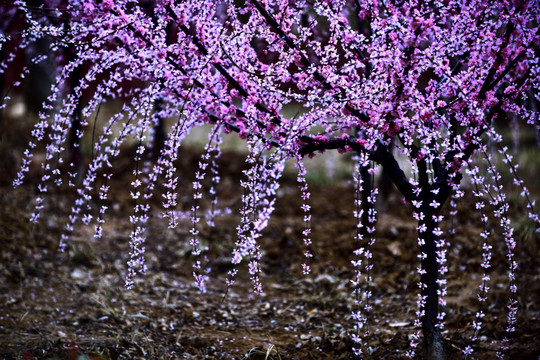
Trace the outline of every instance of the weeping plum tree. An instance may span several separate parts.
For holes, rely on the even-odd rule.
[[[145,231],[153,196],[162,196],[163,215],[173,229],[185,214],[178,210],[179,176],[176,166],[183,140],[196,126],[211,125],[208,142],[195,174],[193,204],[190,210],[194,280],[203,292],[209,277],[199,231],[203,215],[211,225],[213,216],[220,214],[215,191],[220,176],[216,165],[223,134],[235,133],[248,144],[247,169],[244,173],[241,217],[232,262],[236,265],[247,261],[255,293],[262,293],[259,239],[273,211],[285,161],[295,162],[303,201],[305,254],[304,273],[310,272],[310,207],[304,159],[329,150],[355,153],[355,216],[358,222],[353,259],[356,306],[352,336],[357,356],[363,356],[370,331],[366,325],[370,315],[370,292],[362,285],[377,270],[371,260],[377,212],[375,206],[377,190],[367,183],[376,165],[381,167],[412,209],[417,226],[419,250],[417,316],[408,355],[414,357],[422,334],[426,358],[441,359],[447,357],[442,333],[446,288],[448,234],[441,229],[445,216],[441,209],[448,203],[450,217],[456,214],[455,200],[464,196],[463,178],[469,178],[484,228],[480,235],[483,274],[478,296],[480,309],[473,320],[474,340],[482,328],[489,288],[493,231],[502,233],[507,252],[509,292],[506,334],[513,332],[517,314],[515,241],[496,160],[487,145],[495,146],[521,191],[530,218],[538,230],[539,220],[527,190],[494,125],[512,115],[524,124],[538,126],[540,18],[538,1],[311,1],[250,0],[240,1],[149,1],[75,0],[61,6],[57,0],[44,1],[41,6],[18,0],[1,4],[3,13],[17,12],[25,18],[25,27],[21,32],[5,31],[0,36],[1,49],[27,48],[43,37],[53,42],[49,53],[42,56],[57,57],[68,47],[75,54],[58,63],[58,75],[50,97],[46,100],[14,185],[21,186],[38,143],[46,143],[42,180],[32,221],[38,220],[47,193],[52,186],[74,186],[78,195],[61,241],[64,245],[76,223],[95,224],[95,236],[101,238],[112,167],[122,144],[131,139],[137,143],[130,194],[134,201],[129,268],[125,283],[131,287],[134,275],[145,272],[144,253]],[[76,183],[65,147],[71,132],[80,140],[86,135],[92,142],[92,155],[81,183]],[[109,118],[102,131],[96,132],[96,120],[102,105],[113,100],[123,102],[122,110]],[[204,180],[210,178],[212,209],[205,215],[201,207]],[[299,109],[295,117],[284,117],[282,109],[292,103]],[[14,62],[5,50],[1,73],[7,73]],[[82,107],[82,118],[76,129],[72,126],[77,109]],[[69,80],[84,66],[85,73],[76,84]],[[226,284],[233,285],[237,270],[229,271]],[[487,171],[481,172],[474,159],[484,159]],[[165,137],[163,145],[154,150],[156,137]],[[164,135],[164,118],[174,119]],[[92,213],[90,203],[100,204],[98,213]],[[59,26],[50,21],[51,16],[62,19]],[[465,355],[473,353],[473,347],[466,346]],[[156,195],[159,183],[164,191]]]

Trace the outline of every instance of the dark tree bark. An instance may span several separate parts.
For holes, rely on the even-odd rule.
[[[386,202],[393,188],[393,184],[390,177],[387,173],[387,172],[383,167],[380,178],[378,182],[378,187],[381,198],[383,202]],[[388,151],[392,153],[393,144],[392,142],[388,147]]]
[[[419,232],[419,238],[424,241],[419,250],[425,255],[421,262],[421,267],[423,271],[421,278],[422,287],[421,294],[425,299],[424,314],[421,319],[424,339],[424,349],[425,357],[430,360],[439,360],[446,359],[446,348],[443,337],[438,326],[438,320],[437,316],[439,311],[439,285],[437,281],[439,272],[436,253],[436,243],[437,237],[433,234],[436,224],[433,219],[438,213],[427,209],[423,209],[424,219],[419,221],[419,226],[425,226],[425,232]]]
[[[418,232],[418,236],[423,242],[419,249],[425,255],[421,262],[423,273],[420,278],[423,285],[421,295],[425,297],[424,314],[421,319],[424,342],[424,357],[429,360],[443,360],[447,358],[447,347],[438,325],[439,286],[438,282],[439,266],[437,262],[437,238],[433,233],[437,225],[433,216],[437,216],[452,192],[450,182],[457,183],[461,182],[461,174],[450,174],[439,160],[435,159],[432,164],[434,172],[435,183],[429,183],[426,160],[418,160],[420,194],[416,195],[413,187],[394,156],[387,145],[381,144],[377,149],[369,154],[371,160],[381,165],[392,182],[404,197],[407,202],[419,201],[423,202],[418,211],[422,212],[424,216],[417,225],[425,231]],[[347,140],[337,138],[321,143],[305,138],[306,144],[299,152],[303,155],[322,150],[345,148],[346,146],[360,153],[366,150],[359,147],[353,138]],[[361,176],[366,179],[367,168],[361,170]],[[433,207],[434,201],[438,204]],[[369,185],[365,184],[365,189]],[[434,193],[435,189],[439,190]]]
[[[388,176],[404,196],[406,200],[412,203],[412,200],[421,201],[419,210],[424,215],[418,222],[418,237],[421,241],[420,251],[423,255],[421,262],[422,273],[421,278],[422,287],[421,294],[425,300],[424,309],[424,314],[421,319],[424,342],[424,357],[429,360],[445,360],[447,356],[447,347],[438,325],[439,301],[439,265],[437,261],[437,236],[433,233],[437,226],[435,219],[451,194],[450,179],[451,175],[438,160],[434,160],[433,165],[435,178],[435,182],[431,184],[428,177],[426,160],[418,160],[420,194],[415,196],[412,186],[399,166],[395,158],[388,148],[380,146],[372,156],[372,159],[382,165]],[[460,174],[454,174],[452,180],[459,183],[461,179]],[[431,191],[438,188],[436,193]]]
[[[369,203],[368,200],[371,194],[373,186],[371,176],[369,172],[370,166],[368,165],[366,166],[362,166],[360,170],[360,175],[363,182],[361,198],[362,198],[363,210],[362,218],[361,220],[363,224],[368,224],[369,220],[369,209],[375,205]],[[365,225],[362,229],[365,237],[367,235],[366,231],[367,229]]]
[[[159,114],[163,109],[163,100],[160,98],[158,98],[155,103],[155,109],[157,121],[154,127],[153,149],[152,150],[153,156],[157,158],[163,149],[166,138],[166,131],[163,117]]]

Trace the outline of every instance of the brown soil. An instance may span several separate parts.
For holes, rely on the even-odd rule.
[[[115,203],[108,215],[103,239],[95,241],[91,227],[78,226],[66,253],[57,252],[58,241],[74,197],[72,192],[61,188],[50,194],[41,222],[34,226],[27,221],[36,189],[30,186],[15,190],[6,184],[0,188],[0,359],[15,359],[350,359],[352,343],[348,335],[352,325],[353,298],[351,291],[354,220],[352,216],[353,190],[346,182],[312,186],[313,232],[313,273],[308,276],[301,275],[304,247],[301,240],[302,216],[294,177],[285,178],[273,218],[262,240],[264,297],[254,297],[245,267],[241,266],[236,285],[226,293],[225,275],[232,267],[228,259],[234,243],[240,192],[237,184],[242,165],[242,156],[225,153],[226,172],[220,190],[224,205],[232,208],[233,214],[218,219],[216,230],[203,229],[202,238],[208,245],[212,271],[208,294],[201,294],[193,287],[192,266],[188,243],[190,223],[186,223],[173,230],[168,229],[165,221],[154,216],[150,221],[146,247],[149,272],[138,278],[132,291],[123,287],[129,253],[130,201],[126,188],[127,176],[119,176],[112,184],[111,197]],[[372,291],[369,346],[367,358],[394,359],[403,358],[414,329],[418,277],[416,271],[418,265],[415,229],[409,210],[395,193],[380,204],[377,240],[373,248],[374,258],[373,282],[364,285]],[[450,242],[446,327],[444,331],[452,358],[462,358],[461,350],[471,344],[478,359],[495,359],[504,330],[508,292],[503,247],[494,256],[486,322],[477,342],[471,342],[473,314],[479,309],[476,295],[480,277],[480,244],[478,216],[465,199],[455,225],[457,232]],[[537,359],[540,353],[540,287],[537,237],[522,237],[519,246],[519,312],[516,332],[511,336],[506,358]],[[191,173],[197,157],[184,155],[182,166]],[[127,158],[117,168],[120,174],[129,167]],[[183,205],[188,209],[190,196],[187,190]]]

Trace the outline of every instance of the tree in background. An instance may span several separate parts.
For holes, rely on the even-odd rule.
[[[519,185],[531,219],[538,230],[539,220],[528,192],[494,125],[512,115],[524,123],[538,127],[540,18],[538,1],[455,2],[321,1],[146,1],[76,0],[63,7],[53,0],[38,6],[20,1],[1,5],[3,11],[17,12],[25,17],[25,27],[21,32],[4,31],[0,38],[2,50],[31,46],[41,39],[52,40],[51,57],[68,48],[75,53],[60,64],[52,93],[44,105],[14,186],[21,185],[37,144],[46,143],[46,156],[33,221],[38,220],[48,188],[65,184],[76,187],[80,198],[75,203],[62,240],[64,244],[77,222],[95,223],[95,237],[101,236],[113,163],[123,143],[134,138],[137,144],[131,195],[135,203],[127,286],[131,286],[134,275],[145,271],[144,256],[145,228],[158,183],[164,187],[163,214],[171,227],[176,227],[182,214],[178,209],[178,175],[176,165],[183,139],[195,128],[208,123],[212,129],[193,184],[194,198],[190,214],[195,281],[203,292],[208,278],[204,247],[200,241],[202,181],[211,177],[212,190],[220,180],[216,163],[223,134],[234,132],[244,139],[249,149],[244,172],[241,217],[232,263],[247,262],[255,293],[262,293],[259,238],[273,211],[285,162],[292,159],[298,168],[298,179],[304,203],[305,274],[311,270],[309,193],[303,159],[331,149],[355,153],[355,216],[358,222],[353,259],[356,306],[353,335],[356,355],[362,356],[367,341],[371,294],[363,285],[376,270],[371,251],[375,238],[377,189],[366,185],[379,164],[412,209],[417,226],[420,264],[417,319],[409,353],[413,357],[423,331],[424,350],[429,359],[444,359],[446,354],[442,331],[445,315],[439,305],[445,306],[448,238],[442,228],[444,204],[450,203],[449,217],[456,216],[455,200],[464,197],[463,176],[470,180],[485,230],[480,234],[484,272],[478,296],[481,310],[476,314],[474,339],[482,328],[488,294],[494,231],[502,232],[507,251],[509,288],[507,334],[513,331],[517,313],[515,242],[499,171],[487,144],[494,144]],[[90,162],[80,185],[74,179],[75,165],[61,165],[69,156],[65,145],[70,133],[80,139],[87,135],[93,144]],[[102,131],[96,132],[96,120],[102,105],[113,100],[123,102],[123,110],[112,116]],[[296,103],[299,112],[292,118],[282,116],[283,108]],[[13,63],[5,54],[0,72],[7,73]],[[472,160],[485,159],[488,173],[482,173]],[[81,124],[75,129],[72,120],[82,106]],[[77,83],[70,80],[82,68],[87,70]],[[163,118],[175,119],[163,135]],[[101,204],[97,215],[91,211],[91,202]],[[226,281],[230,287],[237,271],[232,270]],[[164,145],[156,146],[153,139],[165,136]],[[52,16],[63,19],[59,25],[45,19]],[[211,218],[217,213],[214,194]],[[145,154],[155,151],[152,162]],[[473,353],[469,345],[464,353]]]

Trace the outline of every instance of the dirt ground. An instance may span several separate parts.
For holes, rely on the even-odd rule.
[[[350,281],[353,275],[350,262],[354,248],[353,189],[345,180],[312,184],[313,234],[313,273],[306,277],[301,272],[304,248],[300,237],[303,228],[300,198],[293,175],[286,176],[278,195],[277,208],[261,242],[263,251],[263,284],[266,296],[254,297],[245,266],[241,266],[236,285],[226,293],[225,274],[231,269],[230,256],[234,244],[240,197],[238,181],[243,164],[243,156],[227,153],[223,156],[225,173],[219,189],[222,205],[231,209],[233,213],[217,219],[215,230],[203,229],[201,238],[208,244],[211,272],[208,294],[202,294],[193,286],[192,261],[188,244],[190,224],[186,223],[173,230],[154,212],[149,224],[146,256],[149,269],[146,275],[137,278],[134,289],[128,291],[124,286],[129,250],[131,203],[126,189],[129,155],[116,167],[119,175],[111,184],[111,209],[107,217],[103,239],[95,241],[91,226],[77,226],[66,253],[58,253],[58,242],[74,199],[73,191],[59,188],[48,196],[42,221],[34,226],[27,221],[37,189],[31,184],[15,190],[8,183],[13,171],[5,152],[2,167],[5,171],[0,193],[0,359],[332,359],[351,359],[351,313],[354,309]],[[416,270],[418,265],[415,226],[408,208],[394,192],[381,202],[374,256],[373,282],[364,285],[373,292],[367,359],[401,359],[409,347],[409,338],[414,330],[418,276]],[[468,345],[474,347],[476,359],[493,359],[504,335],[508,289],[503,244],[495,248],[486,322],[477,342],[472,342],[472,322],[479,308],[476,296],[481,274],[481,245],[479,217],[466,197],[461,204],[448,255],[449,268],[445,335],[450,348],[451,358],[462,358],[461,351]],[[538,359],[540,354],[540,263],[538,259],[538,238],[523,226],[518,229],[518,260],[519,310],[516,331],[511,337],[506,355],[507,359]],[[183,154],[181,167],[191,174],[198,158],[188,152]],[[187,189],[181,205],[188,209],[191,193]],[[37,178],[31,175],[30,184]]]

